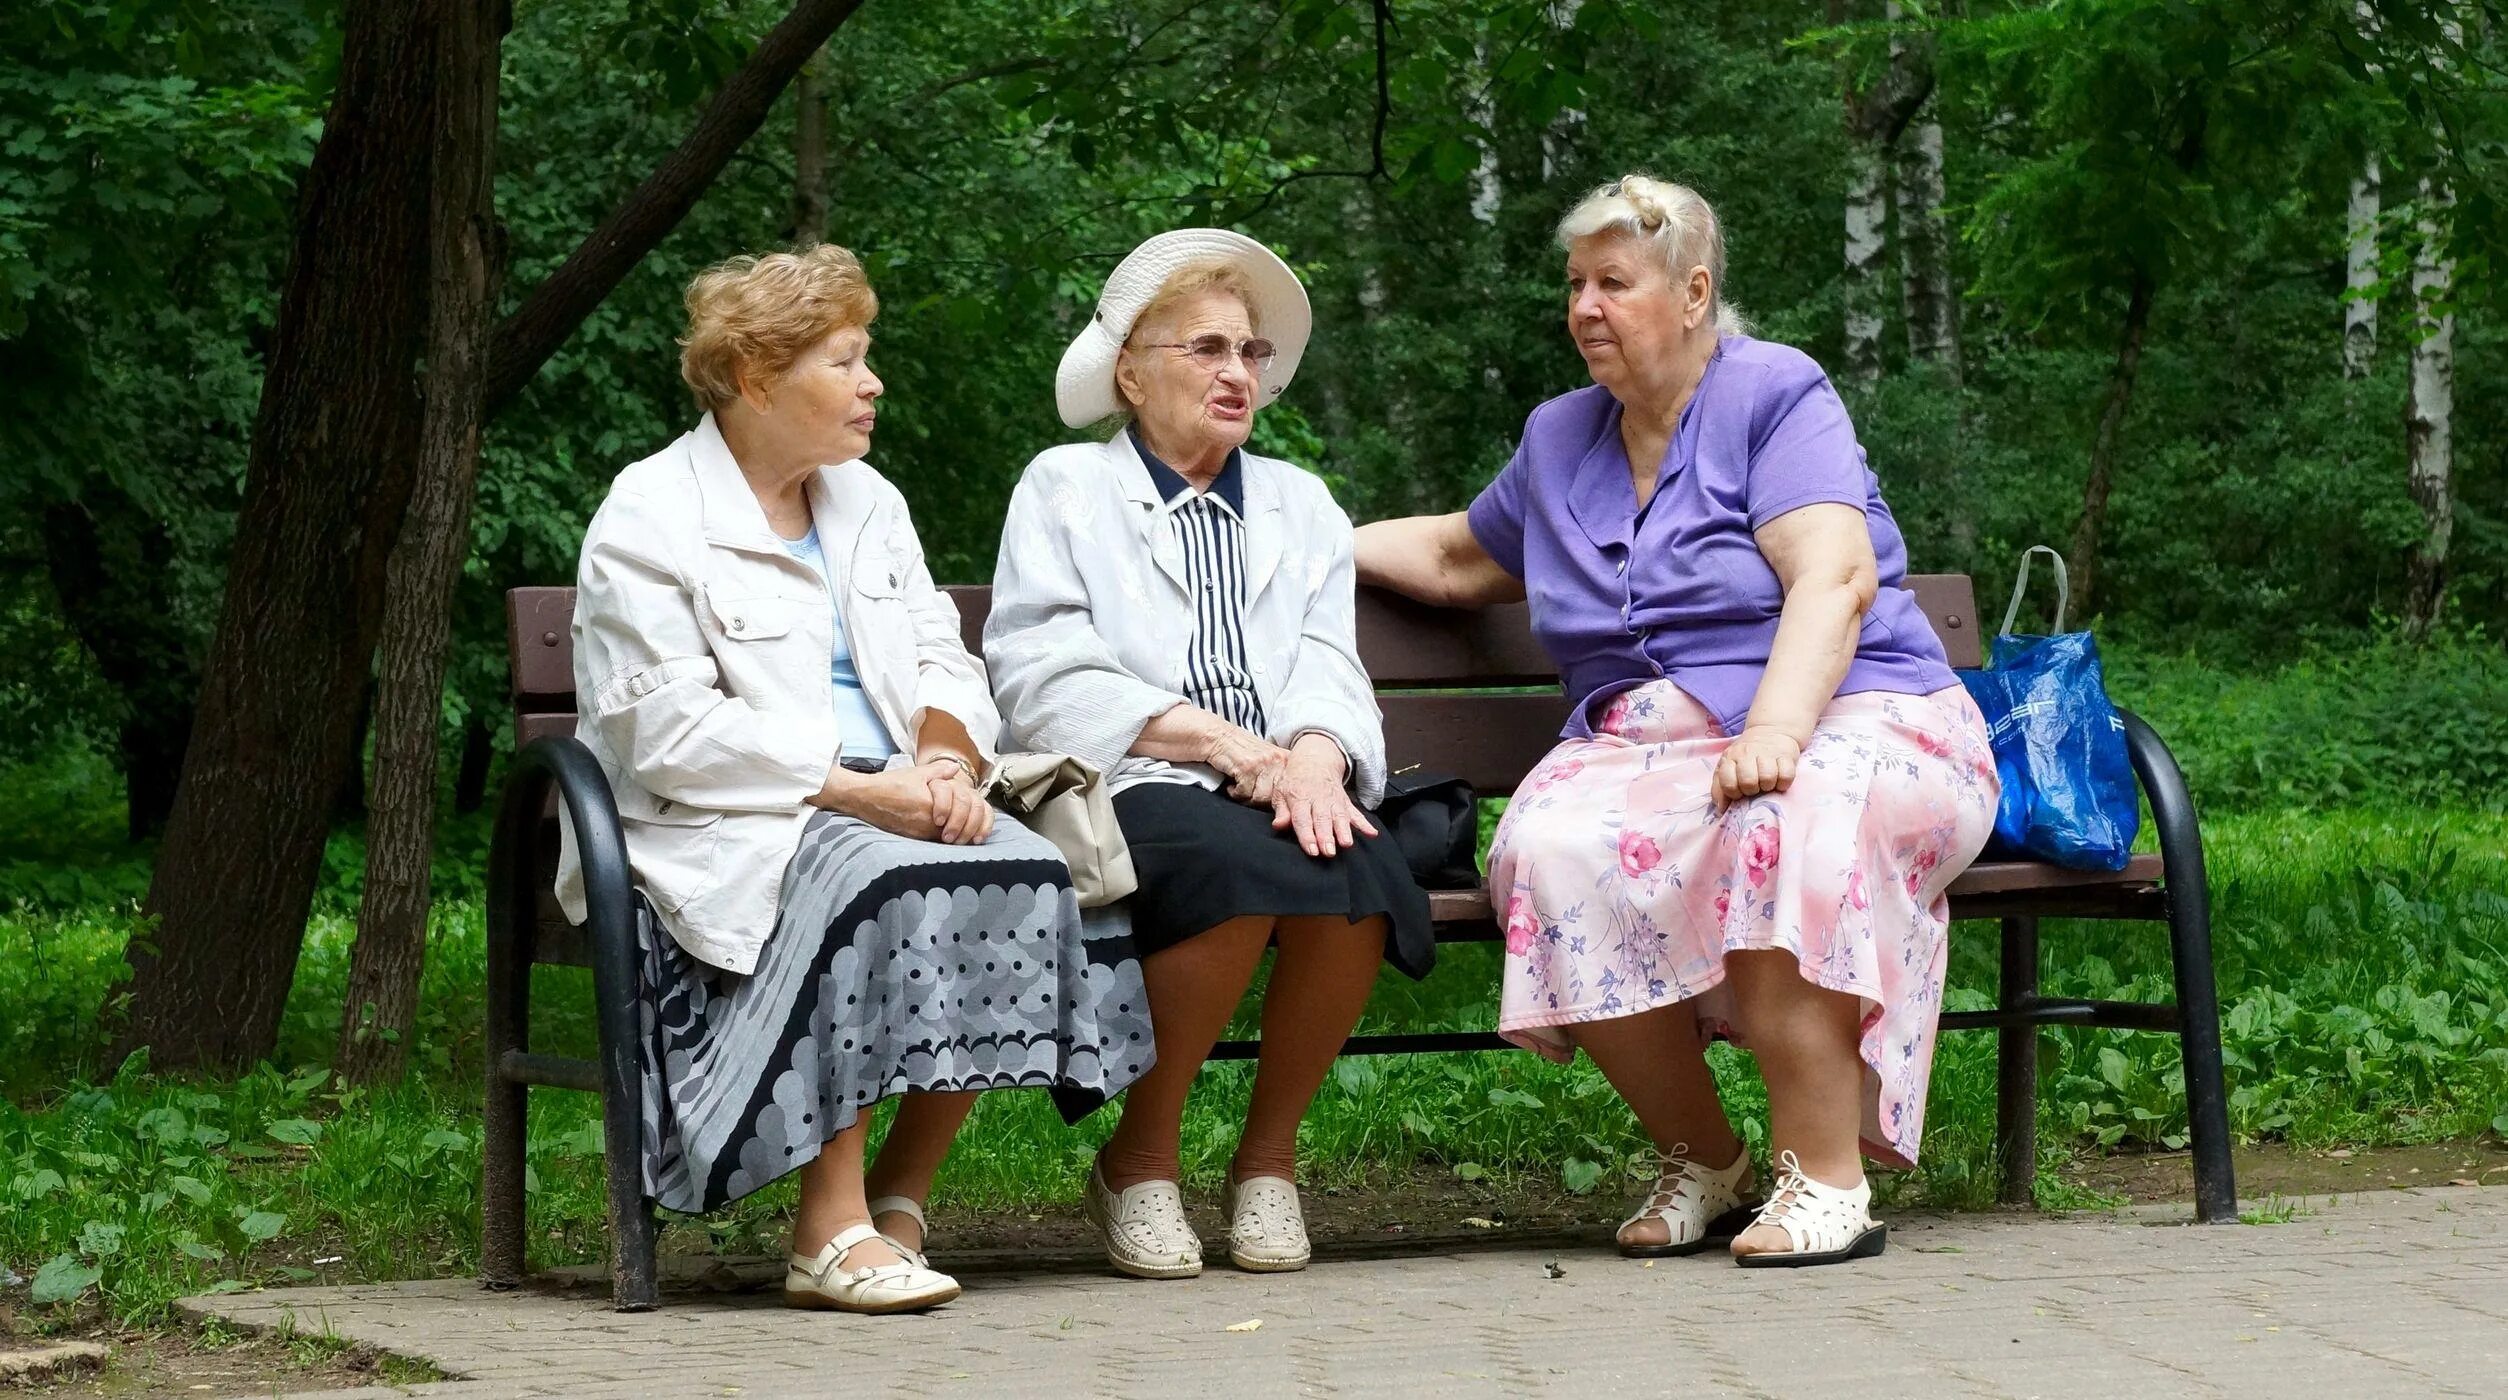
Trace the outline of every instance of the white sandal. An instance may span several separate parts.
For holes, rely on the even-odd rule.
[[[879,1216],[893,1213],[907,1215],[917,1227],[919,1245],[928,1245],[928,1226],[920,1203],[909,1197],[892,1195],[868,1202],[869,1213],[875,1226]],[[929,1267],[925,1251],[919,1247],[909,1247],[885,1231],[880,1231],[880,1238],[903,1257],[918,1266]]]
[[[1687,1155],[1687,1144],[1675,1144],[1669,1154],[1655,1154],[1656,1176],[1652,1190],[1638,1210],[1622,1222],[1614,1239],[1620,1254],[1634,1259],[1686,1256],[1729,1241],[1751,1223],[1759,1204],[1749,1199],[1752,1173],[1746,1146],[1726,1169],[1711,1169]],[[1629,1227],[1650,1218],[1664,1221],[1668,1237],[1664,1243],[1631,1243],[1624,1235]]]
[[[1196,1278],[1202,1270],[1201,1244],[1184,1209],[1178,1184],[1169,1180],[1139,1181],[1118,1194],[1105,1184],[1101,1168],[1093,1164],[1083,1199],[1086,1216],[1099,1232],[1112,1266],[1126,1275],[1151,1279]]]
[[[1735,1261],[1742,1267],[1807,1267],[1881,1255],[1886,1247],[1887,1226],[1870,1218],[1869,1208],[1871,1193],[1868,1180],[1849,1188],[1832,1187],[1808,1178],[1802,1171],[1796,1155],[1789,1151],[1780,1154],[1777,1187],[1753,1223],[1775,1226],[1787,1236],[1790,1249],[1735,1254]]]
[[[787,1306],[869,1314],[895,1313],[929,1308],[955,1299],[962,1291],[957,1281],[917,1263],[903,1262],[846,1270],[843,1261],[858,1246],[883,1237],[866,1221],[841,1230],[812,1260],[790,1255],[783,1296]]]
[[[1311,1260],[1311,1246],[1302,1217],[1301,1199],[1293,1182],[1278,1176],[1258,1176],[1230,1182],[1225,1193],[1226,1212],[1231,1222],[1229,1257],[1238,1268],[1253,1272],[1289,1272],[1305,1268]]]

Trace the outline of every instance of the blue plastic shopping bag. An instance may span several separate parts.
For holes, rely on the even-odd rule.
[[[2091,633],[2062,631],[2069,590],[2063,559],[2051,548],[2036,546],[2023,553],[2021,572],[1985,668],[1957,673],[1986,718],[2002,791],[1988,854],[2025,855],[2072,868],[2118,870],[2126,864],[2138,826],[2139,808],[2122,722],[2106,693],[2097,648]],[[2059,593],[2052,636],[2012,635],[2033,556],[2042,552],[2054,562]]]

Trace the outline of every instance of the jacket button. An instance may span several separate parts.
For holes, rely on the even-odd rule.
[[[655,809],[657,815],[668,815],[672,809],[672,802],[666,799],[657,800]]]
[[[745,619],[736,616],[730,620],[733,629],[740,629],[745,627]]]
[[[892,572],[888,577],[887,584],[890,588],[894,588],[898,586],[898,576]]]

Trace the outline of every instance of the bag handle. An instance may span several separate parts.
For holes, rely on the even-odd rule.
[[[2029,581],[2032,557],[2042,554],[2052,562],[2058,595],[2054,615],[2052,632],[2061,634],[2069,604],[2069,583],[2067,566],[2061,554],[2049,546],[2035,545],[2025,550],[2021,557],[2019,572],[1997,635],[2011,635]]]

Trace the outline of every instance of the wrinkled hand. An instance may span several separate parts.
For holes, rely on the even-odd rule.
[[[1293,828],[1301,846],[1310,856],[1331,857],[1356,846],[1358,834],[1377,835],[1377,830],[1349,796],[1345,788],[1346,762],[1338,745],[1320,734],[1310,734],[1297,741],[1271,794],[1274,829]]]
[[[938,840],[950,844],[980,844],[988,838],[994,823],[993,809],[963,768],[944,759],[918,765],[914,772],[923,773],[936,767],[941,771],[925,783],[931,802],[930,817],[939,830]]]
[[[1770,728],[1748,727],[1726,748],[1715,770],[1712,786],[1713,799],[1719,805],[1767,792],[1783,792],[1793,781],[1802,746],[1791,736]]]
[[[913,839],[968,844],[983,840],[991,830],[992,814],[958,766],[942,759],[873,774],[855,774],[840,767],[832,769],[816,805],[859,819],[888,832]]]
[[[1228,795],[1253,807],[1272,805],[1275,790],[1289,765],[1289,752],[1246,730],[1230,724],[1213,741],[1204,761],[1229,780]]]

